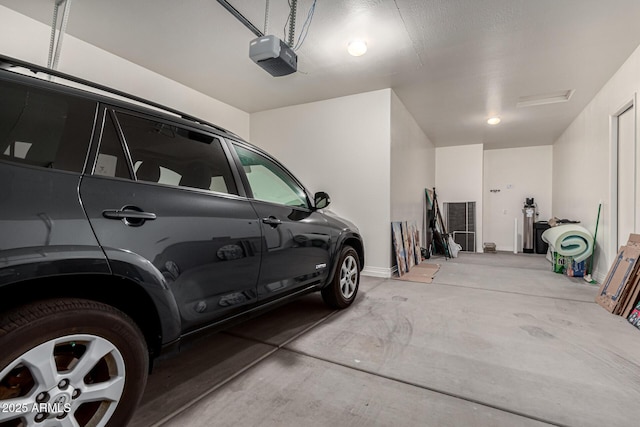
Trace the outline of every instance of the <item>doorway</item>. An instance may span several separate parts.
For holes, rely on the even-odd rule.
[[[612,239],[614,246],[613,253],[617,252],[618,248],[627,242],[629,234],[638,232],[640,223],[638,219],[640,198],[640,187],[637,183],[637,168],[639,163],[638,158],[640,154],[636,147],[636,109],[635,98],[621,108],[612,117],[612,138],[615,163],[612,171],[614,188],[612,188],[612,207],[616,207],[612,217]]]

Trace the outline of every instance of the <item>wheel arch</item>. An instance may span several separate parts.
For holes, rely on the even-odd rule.
[[[338,265],[341,253],[345,246],[351,246],[358,254],[360,271],[362,271],[364,267],[364,245],[361,237],[357,234],[353,233],[343,234],[336,245],[332,258],[331,270],[326,282],[322,287],[323,288],[329,285],[336,272],[339,267]]]
[[[349,246],[353,247],[357,254],[359,259],[360,265],[360,271],[362,271],[364,267],[365,257],[364,250],[364,246],[361,238],[354,236],[356,235],[351,235],[345,239],[341,246],[340,245],[341,251],[344,246]]]
[[[80,298],[100,302],[115,307],[130,317],[143,332],[151,358],[160,354],[163,344],[163,329],[159,313],[153,299],[145,289],[137,283],[129,279],[107,274],[73,274],[69,275],[57,275],[24,280],[5,285],[0,288],[0,312],[22,305],[50,298]]]

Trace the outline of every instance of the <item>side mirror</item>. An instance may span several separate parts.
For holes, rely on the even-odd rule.
[[[314,196],[314,204],[316,209],[323,209],[327,207],[330,203],[330,198],[328,194],[324,192],[317,192]]]

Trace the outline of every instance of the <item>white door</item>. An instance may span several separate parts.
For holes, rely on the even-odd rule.
[[[617,235],[617,247],[619,247],[627,242],[629,234],[638,231],[638,226],[637,215],[640,211],[637,206],[640,201],[638,194],[640,187],[636,183],[637,156],[635,144],[635,108],[632,106],[618,116],[618,154],[617,193],[618,207],[617,222],[618,226]]]

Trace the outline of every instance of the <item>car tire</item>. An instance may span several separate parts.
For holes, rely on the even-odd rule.
[[[49,425],[46,421],[68,425],[122,426],[127,424],[139,402],[144,390],[148,372],[149,356],[144,336],[132,320],[126,315],[113,307],[95,301],[65,298],[45,300],[20,307],[0,315],[0,407],[10,409],[0,413],[0,425],[33,425],[37,423]]]
[[[342,309],[351,305],[355,299],[359,285],[360,275],[360,261],[357,253],[351,246],[345,246],[341,251],[336,270],[331,281],[321,292],[324,301],[329,307],[337,309]]]

